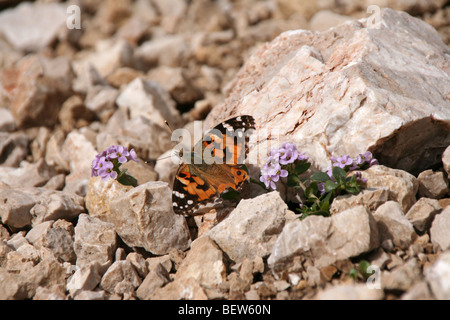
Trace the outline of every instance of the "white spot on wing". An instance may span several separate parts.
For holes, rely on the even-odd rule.
[[[173,191],[173,195],[174,195],[179,198],[184,198],[185,196],[185,195],[175,190]]]

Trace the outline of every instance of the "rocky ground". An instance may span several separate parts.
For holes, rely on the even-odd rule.
[[[445,1],[385,1],[387,7],[406,12],[384,11],[381,31],[369,30],[367,19],[370,1],[301,1],[113,0],[107,1],[81,0],[68,2],[42,1],[19,4],[14,1],[0,1],[0,280],[0,299],[429,299],[450,299],[450,197],[448,177],[450,172],[449,98],[450,94],[450,8]],[[194,120],[206,119],[209,125],[238,114],[253,114],[258,125],[251,147],[266,155],[275,130],[310,156],[317,169],[326,169],[330,155],[355,154],[370,149],[381,163],[362,172],[368,184],[361,194],[336,198],[331,207],[332,217],[312,216],[301,221],[286,203],[290,193],[281,182],[277,191],[267,192],[252,183],[236,208],[225,208],[225,218],[213,210],[203,215],[188,218],[172,213],[171,186],[177,166],[167,157],[174,144],[163,120],[168,120],[173,129],[182,127],[192,130]],[[90,176],[93,158],[114,143],[134,148],[141,161],[126,163],[127,169],[140,183],[136,188]],[[81,29],[67,27],[73,21],[69,5],[80,7]],[[363,267],[365,262],[375,267],[375,275],[369,278]],[[256,179],[262,159],[249,169]],[[299,32],[281,32],[298,29],[311,30]]]

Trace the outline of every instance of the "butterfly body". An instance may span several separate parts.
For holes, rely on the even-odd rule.
[[[219,197],[222,193],[228,189],[232,189],[240,191],[249,178],[248,173],[242,167],[245,156],[248,151],[247,145],[248,139],[247,133],[254,128],[254,119],[250,116],[239,116],[223,122],[207,133],[201,141],[194,147],[194,151],[183,154],[184,163],[180,165],[176,174],[173,186],[173,193],[172,198],[174,211],[178,214],[194,214],[200,205],[208,203]]]

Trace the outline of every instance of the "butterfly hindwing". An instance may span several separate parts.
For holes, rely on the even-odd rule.
[[[217,190],[195,172],[195,168],[191,165],[183,164],[179,168],[174,181],[172,198],[174,211],[179,214],[191,214],[193,210],[199,203],[213,199],[217,192]]]

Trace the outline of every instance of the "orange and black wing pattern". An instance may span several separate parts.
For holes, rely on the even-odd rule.
[[[174,179],[172,199],[174,212],[178,214],[194,214],[196,210],[201,205],[212,201],[229,188],[239,191],[243,185],[249,178],[248,173],[240,167],[244,162],[248,149],[249,130],[255,128],[255,123],[253,117],[249,116],[239,116],[223,122],[205,134],[203,139],[198,143],[202,143],[202,156],[210,154],[212,158],[213,162],[209,163],[203,158],[203,163],[199,164],[181,164]]]

